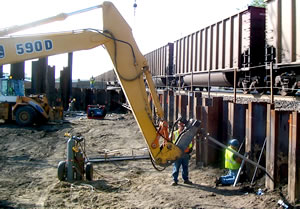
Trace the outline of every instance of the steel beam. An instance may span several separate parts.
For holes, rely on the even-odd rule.
[[[169,90],[168,93],[168,102],[169,100],[168,107],[167,116],[167,120],[169,124],[169,128],[171,128],[173,126],[174,120],[174,92],[171,90]]]
[[[213,106],[208,106],[202,107],[201,118],[202,124],[201,122],[201,127],[209,133],[213,137],[219,140],[221,140],[222,136],[222,128],[223,106],[223,98],[219,97],[214,97],[212,100]],[[200,161],[201,161],[206,165],[214,163],[217,163],[218,157],[221,153],[218,153],[218,152],[213,145],[214,144],[208,144],[211,142],[205,141],[204,141],[200,143]]]
[[[189,119],[194,118],[194,93],[195,92],[192,91],[188,92],[188,114],[187,114]]]
[[[253,161],[258,161],[258,154],[256,153],[260,153],[261,149],[262,146],[266,137],[266,120],[267,116],[266,115],[267,103],[257,103],[251,102],[248,104],[248,108],[246,117],[245,146],[245,152],[249,153],[249,158],[255,160]],[[255,168],[252,166],[246,166],[247,174],[251,178],[254,172]]]
[[[164,120],[167,121],[168,115],[168,91],[166,90],[164,90],[163,93],[162,107],[164,112]]]
[[[239,139],[240,143],[245,139],[245,128],[246,128],[245,124],[246,116],[246,106],[242,104],[238,104],[230,102],[228,104],[228,114],[227,133],[227,137],[226,139],[227,141],[233,138]]]
[[[201,94],[200,92],[196,92],[194,96],[194,115],[195,119],[200,120],[201,120],[201,105],[202,103],[201,98]],[[196,153],[196,165],[201,165],[200,149],[201,142],[200,141],[200,137],[198,136],[197,135],[195,147]]]
[[[21,80],[25,79],[25,62],[21,62],[12,64],[11,65],[10,75],[11,75],[13,79],[17,80]]]
[[[55,88],[55,66],[51,67],[49,65],[48,68],[46,70],[46,83],[45,85],[46,89],[46,93],[50,106],[56,106],[55,101],[56,103]]]
[[[187,95],[180,95],[179,98],[179,102],[178,107],[179,111],[179,115],[186,119],[187,119],[187,109],[188,99]]]

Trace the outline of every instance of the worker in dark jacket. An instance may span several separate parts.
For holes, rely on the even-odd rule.
[[[216,186],[220,185],[218,184],[226,185],[230,185],[234,184],[241,163],[241,159],[228,149],[226,149],[225,152],[225,168],[229,169],[228,170],[228,174],[224,176],[222,176],[218,179],[216,179]],[[229,141],[229,145],[228,148],[237,151],[239,147],[239,141],[236,139],[232,139]]]
[[[189,172],[188,168],[189,164],[190,154],[192,152],[194,143],[194,138],[191,143],[189,145],[184,152],[183,156],[181,158],[174,162],[173,166],[173,170],[172,174],[173,180],[172,186],[174,186],[178,185],[178,179],[179,171],[180,167],[182,167],[181,171],[182,173],[182,177],[184,181],[185,184],[193,184],[189,179]],[[173,134],[173,143],[175,143],[178,138],[180,133],[184,130],[185,124],[181,122],[179,122],[178,125],[178,130],[174,131]]]

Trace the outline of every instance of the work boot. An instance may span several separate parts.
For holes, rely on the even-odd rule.
[[[216,176],[215,183],[216,187],[217,186],[221,184],[221,182],[220,178],[217,178]]]
[[[178,184],[177,182],[174,182],[170,185],[175,186],[179,185]]]
[[[192,185],[194,183],[190,182],[192,181],[186,180],[185,179],[184,184],[187,184]]]

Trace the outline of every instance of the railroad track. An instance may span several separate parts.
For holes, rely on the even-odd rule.
[[[300,96],[288,96],[274,95],[273,99],[273,103],[276,110],[283,111],[296,111],[300,112]],[[235,103],[240,104],[247,104],[251,102],[255,102],[258,103],[262,102],[271,103],[272,97],[271,99],[271,95],[266,95],[268,94],[261,95],[257,93],[255,94],[244,94],[241,92],[237,92],[236,94],[236,98]],[[233,91],[227,90],[222,90],[220,91],[214,90],[209,92],[205,91],[200,92],[203,98],[223,97],[224,100],[230,101],[234,101],[234,95]],[[173,89],[174,93],[177,95],[187,95],[191,92],[187,91],[181,90],[176,91]],[[161,94],[167,90],[157,89],[157,93]],[[195,92],[193,93],[198,92],[200,91],[194,91]]]
[[[271,102],[271,95],[265,95],[267,94],[262,95],[258,94],[250,94],[236,93],[236,98],[237,100],[242,99],[254,100],[258,102]],[[201,92],[203,97],[209,97],[209,93],[210,95],[210,97],[223,97],[234,98],[234,93],[232,92],[216,91],[212,91],[214,92]],[[288,96],[274,95],[274,99],[275,103],[277,101],[296,102],[300,102],[300,96]]]

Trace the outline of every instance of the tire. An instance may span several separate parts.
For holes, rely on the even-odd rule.
[[[86,168],[86,178],[88,181],[92,181],[93,179],[93,165],[91,163],[87,163]]]
[[[58,165],[58,170],[57,175],[59,180],[62,181],[66,180],[66,162],[64,161],[60,161]]]
[[[23,126],[28,126],[32,125],[35,119],[36,115],[36,113],[34,109],[30,106],[22,106],[18,108],[16,112],[16,121],[18,125]]]

